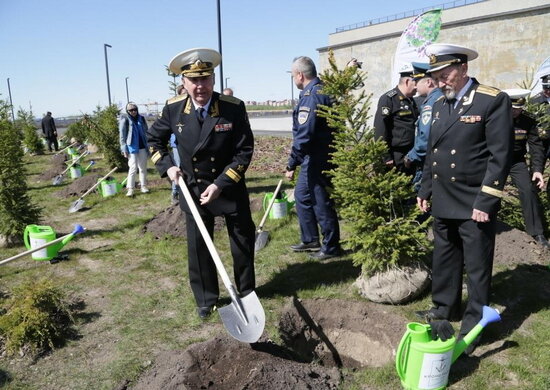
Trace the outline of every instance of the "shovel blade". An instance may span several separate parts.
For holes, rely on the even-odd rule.
[[[255,343],[259,339],[263,332],[265,324],[265,314],[262,306],[255,292],[253,292],[242,298],[238,298],[229,305],[218,309],[220,316],[225,327],[230,335],[241,342],[250,343]],[[247,319],[242,318],[237,308],[238,304],[241,308]]]
[[[54,185],[58,185],[61,184],[62,180],[63,180],[63,176],[62,175],[58,175],[52,180],[52,184]]]
[[[69,213],[73,213],[79,211],[82,207],[84,203],[84,200],[82,199],[78,199],[77,201],[73,202],[73,203],[69,209]]]
[[[255,246],[255,252],[257,252],[262,249],[266,246],[269,240],[269,232],[265,231],[260,231],[256,233]]]

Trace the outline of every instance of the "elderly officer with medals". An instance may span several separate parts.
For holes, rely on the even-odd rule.
[[[229,236],[236,286],[242,297],[255,290],[254,257],[254,245],[255,227],[251,217],[248,192],[245,183],[245,173],[252,158],[254,141],[244,103],[235,97],[223,95],[213,91],[214,81],[214,69],[221,61],[221,55],[214,50],[200,48],[185,51],[174,57],[169,64],[170,71],[176,74],[182,74],[183,85],[187,93],[170,99],[163,109],[161,117],[148,130],[148,140],[152,160],[162,177],[168,176],[174,183],[182,175],[194,199],[209,233],[213,237],[214,216],[224,215]],[[186,202],[180,202],[180,206],[186,215],[189,278],[198,308],[199,318],[207,318],[215,308],[219,293],[217,274],[214,263]],[[167,147],[171,134],[175,135],[180,162],[179,166],[175,165]]]
[[[418,207],[425,212],[431,208],[433,217],[434,245],[432,268],[432,294],[433,308],[418,315],[433,323],[436,333],[446,333],[450,325],[448,319],[458,319],[461,313],[462,284],[463,266],[466,270],[468,297],[458,337],[463,338],[481,319],[483,306],[489,303],[495,236],[496,216],[503,193],[503,188],[511,165],[513,142],[513,132],[510,100],[508,95],[495,88],[483,85],[468,76],[468,62],[478,57],[478,52],[461,46],[448,44],[434,44],[427,47],[430,60],[430,72],[445,95],[434,104],[432,115],[432,123],[421,186],[417,199]],[[478,338],[465,350],[466,354],[471,354],[479,342]]]
[[[515,138],[513,158],[510,173],[513,183],[518,189],[526,230],[535,240],[539,244],[550,249],[550,245],[543,234],[544,230],[542,221],[541,208],[538,197],[538,190],[543,189],[545,184],[543,178],[544,148],[538,132],[538,125],[535,119],[523,111],[527,97],[531,91],[527,89],[510,89],[504,90],[510,97],[512,104],[512,112]],[[532,174],[530,177],[528,167],[526,163],[527,145],[529,145],[530,163]]]
[[[397,86],[380,97],[374,119],[375,134],[376,138],[381,138],[387,143],[388,149],[388,154],[385,158],[386,164],[390,167],[395,167],[399,171],[410,175],[414,174],[414,170],[410,166],[406,167],[404,163],[404,157],[410,151],[414,144],[415,132],[415,123],[418,117],[418,109],[413,97],[416,91],[415,82],[413,78],[413,69],[410,63],[404,66],[400,71],[400,78]]]
[[[329,127],[326,119],[317,115],[318,105],[332,106],[332,102],[329,96],[322,93],[322,82],[317,76],[315,64],[309,57],[302,56],[295,59],[292,65],[292,72],[293,80],[298,89],[302,90],[299,101],[293,112],[293,143],[285,174],[286,179],[293,180],[296,167],[301,166],[295,189],[295,195],[296,205],[301,234],[301,242],[290,247],[294,252],[316,252],[309,255],[314,259],[323,260],[341,255],[339,223],[334,204],[327,191],[331,185],[330,180],[325,171],[331,169],[330,154],[333,150],[333,129]],[[318,224],[324,239],[320,244]]]

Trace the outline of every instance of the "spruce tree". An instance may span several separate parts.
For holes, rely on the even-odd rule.
[[[23,152],[21,144],[21,133],[8,118],[8,105],[5,101],[0,101],[0,217],[0,235],[4,244],[9,244],[19,241],[27,224],[37,223],[40,217],[40,209],[32,203],[28,193],[28,189],[26,181],[27,174],[25,168],[23,160]]]
[[[32,111],[27,112],[20,107],[17,114],[16,126],[19,128],[23,135],[23,144],[28,152],[28,153],[33,154],[43,154],[44,150],[44,144],[41,139],[37,133],[37,129],[35,125],[33,116]]]
[[[329,58],[330,67],[320,76],[324,84],[323,92],[332,97],[335,104],[331,107],[321,107],[319,114],[327,119],[330,126],[335,128],[335,151],[331,157],[335,167],[331,172],[333,188],[332,196],[336,203],[339,214],[346,222],[344,226],[348,231],[343,240],[344,247],[352,250],[352,259],[355,265],[361,266],[363,274],[368,276],[378,272],[423,260],[431,248],[426,234],[427,222],[419,223],[417,219],[419,212],[414,202],[416,196],[409,177],[392,169],[388,169],[382,159],[388,148],[384,141],[375,139],[374,130],[368,125],[371,96],[360,90],[367,75],[355,66],[338,69],[335,63],[334,55],[330,51]]]

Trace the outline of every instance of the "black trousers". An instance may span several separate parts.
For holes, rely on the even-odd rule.
[[[524,162],[518,162],[513,164],[510,171],[510,175],[513,183],[518,189],[526,230],[531,236],[543,234],[543,229],[541,213],[541,209],[538,197],[538,192],[531,180],[527,164]]]
[[[219,295],[218,277],[216,267],[198,227],[192,215],[186,213],[186,222],[188,249],[188,265],[190,284],[198,307],[212,306],[217,302]],[[233,266],[235,286],[242,297],[255,290],[254,253],[255,228],[249,208],[248,212],[241,210],[239,213],[224,215],[230,242],[230,247],[233,260]],[[209,215],[202,218],[211,237],[213,237],[214,225],[214,215]]]
[[[51,152],[52,150],[52,144],[56,152],[57,150],[58,152],[58,141],[56,136],[49,136],[51,137],[46,137],[48,150]]]
[[[438,315],[448,318],[459,313],[461,308],[463,268],[465,268],[467,276],[468,300],[462,320],[459,336],[465,335],[478,323],[482,316],[482,307],[489,304],[491,278],[494,252],[496,219],[493,215],[490,222],[484,223],[478,223],[472,220],[462,220],[435,218],[433,223],[434,239],[434,250],[432,268],[432,299]]]

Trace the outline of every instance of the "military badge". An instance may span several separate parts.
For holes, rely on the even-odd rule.
[[[427,110],[422,113],[422,124],[424,125],[428,125],[428,124],[431,120],[432,115],[431,110]]]
[[[181,134],[182,130],[182,129],[184,125],[180,123],[179,123],[175,126],[177,126],[178,133],[179,131]]]
[[[390,114],[390,108],[388,107],[382,107],[382,114],[386,116]]]
[[[215,125],[214,131],[217,132],[224,132],[231,131],[232,129],[232,123],[226,123],[224,124],[219,124]]]
[[[299,109],[298,116],[298,122],[301,126],[302,125],[306,123],[309,117],[310,111],[311,110],[310,107],[305,106],[301,106]]]

